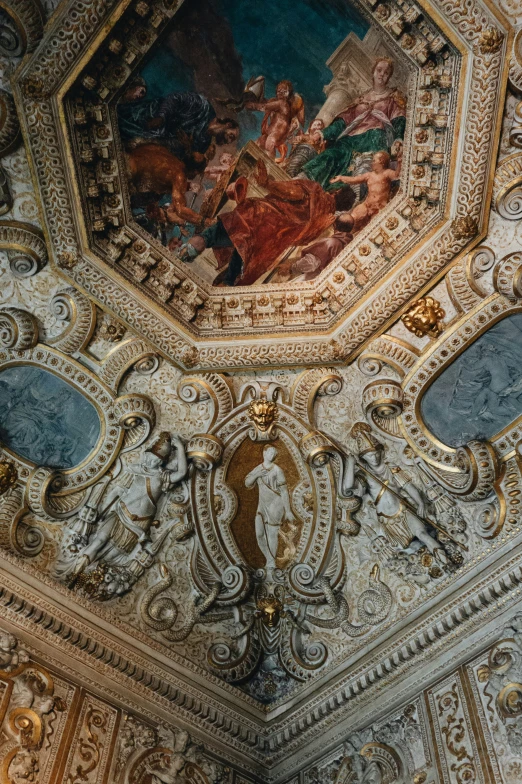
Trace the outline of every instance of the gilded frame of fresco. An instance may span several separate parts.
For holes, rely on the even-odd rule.
[[[268,286],[234,290],[234,296],[201,285],[190,277],[190,270],[161,256],[161,250],[127,225],[108,101],[124,84],[174,14],[178,4],[164,0],[130,5],[114,2],[85,3],[73,0],[56,14],[36,56],[19,71],[15,92],[46,212],[46,225],[55,263],[80,286],[151,341],[158,350],[186,368],[219,369],[270,364],[279,366],[347,360],[470,244],[481,237],[490,193],[491,155],[499,130],[498,111],[507,77],[505,55],[510,47],[510,32],[496,12],[481,5],[449,2],[416,4],[363,3],[364,14],[383,30],[391,45],[417,69],[416,90],[409,96],[409,177],[399,196],[359,238],[348,259],[341,256],[314,282],[291,293]],[[89,106],[70,106],[69,92],[78,79],[97,96]],[[365,266],[378,271],[366,289],[350,299],[354,274]],[[114,32],[130,18],[134,32],[124,46]],[[148,278],[147,286],[132,282],[125,266]],[[79,174],[73,185],[66,172],[73,164]],[[110,64],[101,71],[96,59],[102,55]],[[442,144],[444,164],[432,155]],[[94,152],[104,165],[93,166],[89,156]],[[83,211],[90,216],[86,226],[77,222]],[[435,100],[445,108],[442,113],[435,111]],[[456,128],[460,129],[452,145],[449,140]],[[449,25],[457,26],[459,37],[450,31]],[[457,154],[461,133],[466,140]],[[84,149],[87,138],[92,151]]]

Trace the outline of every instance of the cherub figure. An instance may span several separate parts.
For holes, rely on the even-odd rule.
[[[302,97],[295,92],[291,81],[283,80],[277,84],[276,97],[272,99],[245,103],[245,109],[256,111],[264,111],[264,116],[262,124],[261,135],[257,141],[258,145],[268,153],[272,158],[276,158],[276,151],[280,156],[277,162],[281,163],[285,160],[288,150],[287,141],[290,135],[304,125],[304,103]]]
[[[331,183],[359,184],[366,183],[368,190],[368,194],[365,200],[352,209],[351,216],[354,222],[354,231],[360,230],[389,202],[391,194],[392,182],[397,179],[397,172],[390,167],[390,155],[384,151],[379,151],[373,156],[371,171],[357,176],[338,175],[330,180]]]
[[[22,648],[18,646],[18,642],[14,636],[6,632],[0,632],[0,671],[9,672],[17,668],[20,665],[29,662],[29,654]]]
[[[218,180],[222,174],[228,171],[235,160],[235,156],[227,151],[221,154],[219,161],[219,165],[210,165],[205,168],[204,175],[208,178],[214,180]]]

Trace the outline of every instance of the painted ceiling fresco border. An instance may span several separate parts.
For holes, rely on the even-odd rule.
[[[507,64],[504,55],[512,34],[493,9],[488,10],[477,2],[466,4],[448,2],[426,7],[458,29],[460,45],[473,66],[467,76],[468,108],[461,162],[461,174],[446,228],[431,239],[429,249],[394,273],[384,289],[373,300],[357,308],[347,323],[325,337],[265,337],[261,340],[247,336],[200,344],[157,308],[129,290],[108,266],[96,264],[80,249],[70,196],[72,163],[66,156],[59,130],[64,121],[63,110],[54,94],[85,46],[94,40],[112,13],[119,14],[123,7],[100,1],[87,3],[73,0],[68,7],[59,10],[34,57],[17,72],[14,87],[25,136],[31,150],[35,176],[44,204],[47,231],[56,264],[105,308],[111,310],[149,340],[165,355],[185,368],[204,369],[298,365],[341,361],[351,357],[413,297],[444,270],[469,244],[479,241],[484,231],[491,186],[491,154],[499,133],[500,116],[496,118],[507,80]],[[497,24],[503,28],[492,52],[484,36]],[[161,12],[165,18],[170,12],[167,5]]]

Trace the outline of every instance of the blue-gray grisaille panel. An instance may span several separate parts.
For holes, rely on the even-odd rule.
[[[97,443],[100,433],[100,421],[95,407],[78,391],[66,382],[48,371],[37,367],[27,365],[10,367],[0,373],[0,441],[17,454],[39,465],[61,468],[70,468],[77,465],[87,457]]]
[[[522,314],[515,314],[504,319],[493,326],[460,355],[435,381],[425,393],[421,402],[421,411],[424,421],[432,433],[445,444],[454,447],[460,446],[474,439],[489,439],[522,414]]]

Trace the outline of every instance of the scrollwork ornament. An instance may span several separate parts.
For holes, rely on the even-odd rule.
[[[315,468],[320,468],[328,463],[332,455],[339,451],[334,448],[330,439],[320,431],[314,430],[308,433],[300,442],[299,447],[304,460],[310,465]]]
[[[323,368],[314,368],[306,371],[300,375],[296,381],[292,390],[292,401],[294,410],[301,419],[309,424],[313,424],[314,420],[314,407],[315,401],[318,396],[330,396],[338,394],[341,391],[343,383],[342,377],[332,368],[325,367]]]
[[[494,486],[499,474],[499,468],[498,459],[492,446],[488,442],[470,441],[466,446],[458,449],[456,455],[456,466],[468,475],[467,485],[460,489],[460,494],[466,501],[481,501],[489,497],[494,491]]]
[[[375,357],[363,354],[358,358],[357,365],[359,369],[363,374],[371,377],[376,376],[382,371],[382,361]]]
[[[57,470],[46,467],[37,467],[30,475],[27,481],[25,492],[25,496],[26,502],[31,511],[36,515],[47,516],[54,516],[49,497],[52,493],[58,492],[63,487],[63,477]]]
[[[495,289],[509,300],[517,300],[522,298],[522,253],[516,252],[507,255],[497,263],[494,269],[493,276],[493,284]]]
[[[474,280],[480,278],[493,267],[496,259],[494,251],[490,248],[484,245],[477,248],[470,254],[468,261],[471,274]]]
[[[0,309],[0,346],[12,350],[21,351],[35,347],[38,340],[38,323],[33,315],[21,309],[10,307]]]
[[[45,12],[39,0],[18,0],[14,3],[2,3],[2,7],[12,19],[16,32],[14,36],[11,28],[2,27],[0,39],[0,52],[5,56],[18,56],[25,51],[31,52],[36,48],[42,36],[45,23]]]
[[[144,424],[148,429],[148,433],[152,432],[156,419],[154,404],[147,396],[136,393],[131,393],[117,398],[114,403],[114,413],[119,425],[125,430],[130,430],[138,427]]]
[[[65,325],[62,331],[55,337],[47,339],[47,343],[67,354],[73,354],[86,346],[91,338],[96,324],[96,309],[93,303],[79,291],[70,287],[57,293],[51,300],[50,309],[56,321]]]
[[[502,716],[509,718],[514,718],[522,715],[522,684],[511,682],[504,686],[499,693],[497,697],[497,707]]]
[[[383,419],[390,419],[398,417],[402,413],[403,407],[403,392],[400,384],[396,381],[392,379],[385,379],[372,382],[363,389],[362,398],[363,407],[367,417]]]
[[[504,189],[495,202],[495,206],[498,213],[504,218],[510,220],[519,220],[522,216],[522,177],[519,181],[514,182]]]
[[[495,210],[506,220],[519,220],[522,216],[522,153],[515,153],[504,158],[499,164],[495,172],[493,195],[493,203]],[[522,122],[522,117],[518,118],[518,106],[513,120],[512,133],[516,136],[516,126],[518,121]]]
[[[223,451],[223,445],[221,441],[218,437],[207,434],[199,434],[191,437],[187,443],[187,456],[197,470],[204,472],[210,471],[220,461]]]
[[[181,380],[177,389],[177,393],[181,400],[187,403],[198,402],[204,400],[211,400],[212,404],[212,413],[210,422],[207,428],[210,430],[221,420],[231,412],[234,406],[234,399],[230,388],[226,380],[222,375],[215,373],[206,373],[201,376],[195,377],[186,377]]]
[[[47,262],[47,251],[44,239],[40,231],[30,224],[18,221],[2,220],[0,224],[0,249],[7,251],[10,258],[10,267],[13,274],[18,277],[29,277],[39,271]]]
[[[158,355],[151,353],[147,354],[138,360],[134,365],[134,370],[139,374],[145,376],[149,376],[153,374],[159,367],[160,361]]]

